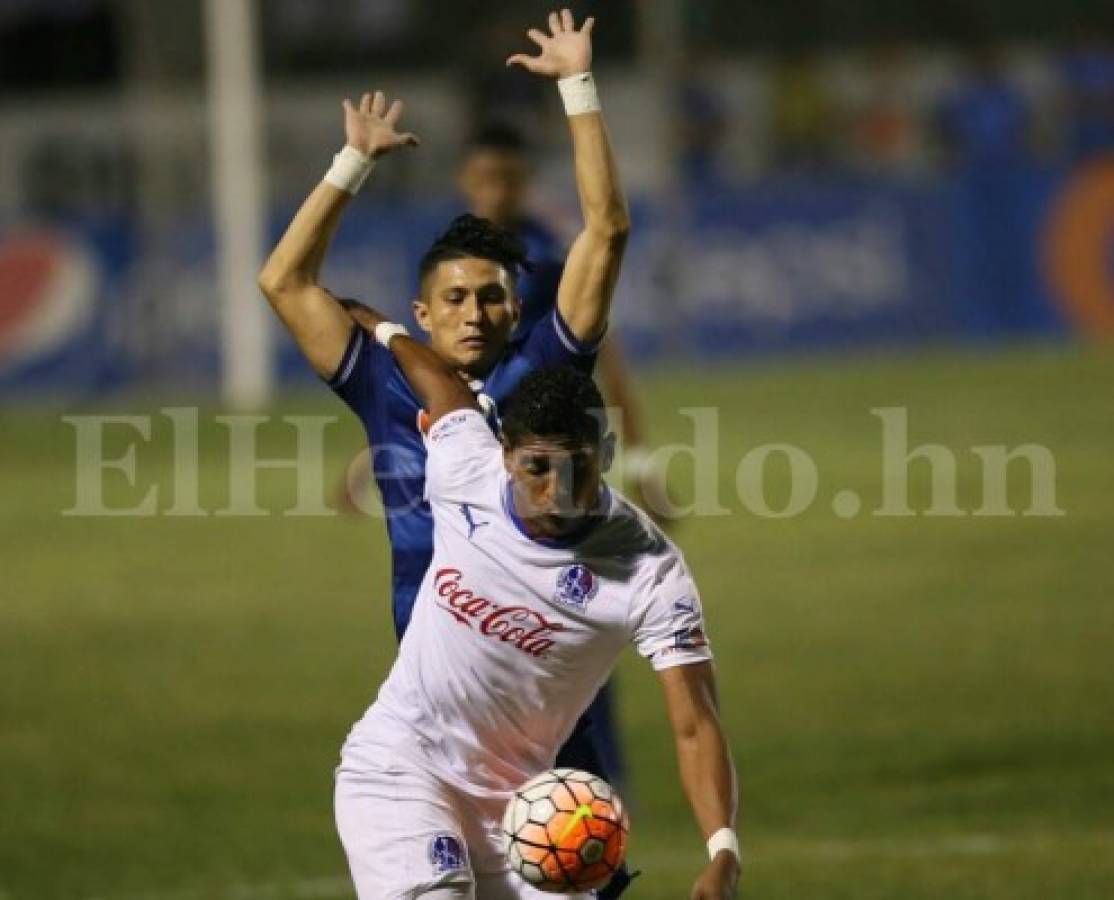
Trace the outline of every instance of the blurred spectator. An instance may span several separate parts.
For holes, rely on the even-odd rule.
[[[900,45],[888,42],[876,45],[866,56],[866,76],[851,101],[849,110],[850,126],[847,133],[852,164],[874,172],[892,173],[907,171],[915,167],[923,158],[924,142],[923,118],[916,107],[907,51]]]
[[[1028,140],[1029,114],[1023,95],[1009,79],[998,48],[983,44],[969,55],[966,79],[945,102],[939,122],[954,169],[958,263],[986,301],[980,309],[963,311],[969,332],[976,334],[1007,334],[1017,329],[1023,318],[1016,313],[1026,294],[1027,276],[1017,257],[1017,248],[1024,245],[1028,223],[1023,186],[1031,159]]]
[[[1029,116],[1025,100],[1009,79],[998,47],[983,45],[970,54],[964,81],[945,102],[941,112],[940,123],[943,140],[952,162],[961,169],[977,169],[988,170],[1020,163],[1029,156],[1028,136]]]
[[[682,184],[686,187],[696,189],[721,184],[724,180],[722,156],[728,121],[723,98],[719,92],[719,85],[716,79],[708,76],[706,69],[707,54],[712,51],[693,50],[683,62],[680,80],[675,93],[674,119],[677,163]]]
[[[493,13],[490,19],[479,23],[472,40],[466,45],[462,86],[467,92],[467,104],[470,120],[476,122],[494,118],[519,123],[531,141],[544,144],[554,126],[551,86],[542,79],[531,76],[519,67],[507,67],[504,60],[514,52],[534,52],[534,45],[526,38],[522,12]]]
[[[1082,29],[1077,32],[1076,39],[1061,60],[1061,71],[1065,90],[1068,121],[1068,152],[1071,159],[1080,160],[1114,149],[1114,47],[1106,36],[1096,30]]]
[[[779,62],[774,73],[772,110],[776,159],[778,165],[794,169],[812,169],[831,160],[833,145],[834,107],[815,55],[810,52],[796,52],[785,57]]]

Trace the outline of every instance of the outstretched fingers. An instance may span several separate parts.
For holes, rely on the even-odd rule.
[[[538,59],[525,54],[518,53],[509,57],[506,61],[507,66],[517,65],[531,72],[537,72]]]
[[[567,8],[561,10],[561,23],[564,31],[575,31],[575,23],[572,12]]]

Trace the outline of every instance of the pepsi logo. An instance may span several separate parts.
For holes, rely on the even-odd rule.
[[[37,231],[9,234],[0,239],[0,369],[11,368],[47,355],[81,332],[88,324],[92,315],[99,274],[97,265],[85,249],[70,239],[58,234]]]

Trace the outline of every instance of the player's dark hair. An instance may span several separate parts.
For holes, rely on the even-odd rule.
[[[527,259],[525,243],[513,233],[499,227],[489,220],[469,214],[463,214],[454,219],[444,233],[437,238],[422,258],[419,265],[419,277],[422,282],[441,262],[470,258],[477,258],[493,261],[504,267],[514,279],[521,270],[529,271],[531,267]]]
[[[589,375],[570,367],[536,370],[525,377],[501,407],[501,421],[504,437],[510,446],[516,446],[527,436],[558,438],[571,443],[597,445],[607,433],[608,427],[604,401],[596,384]]]
[[[519,155],[526,155],[530,148],[523,132],[510,123],[505,121],[494,120],[485,123],[473,133],[466,147],[467,152],[483,150],[491,150]]]

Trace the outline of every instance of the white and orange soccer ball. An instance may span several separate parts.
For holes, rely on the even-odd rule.
[[[545,771],[519,787],[508,804],[503,821],[507,858],[512,868],[531,885],[545,892],[571,893],[595,889],[606,884],[623,861],[629,832],[629,819],[622,800],[606,781],[585,771],[563,768]]]

